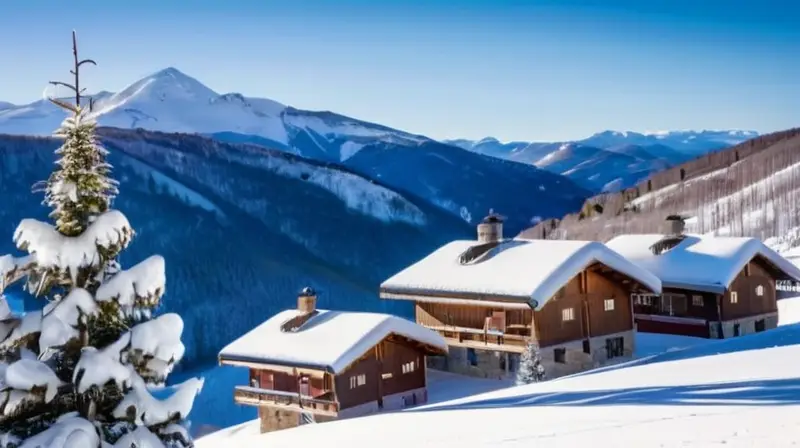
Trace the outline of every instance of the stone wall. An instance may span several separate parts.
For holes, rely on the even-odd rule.
[[[539,350],[548,379],[555,378],[580,372],[607,364],[609,360],[607,356],[606,345],[606,339],[618,337],[622,337],[624,351],[623,356],[613,358],[624,360],[632,357],[635,349],[635,342],[634,330],[596,337],[589,340],[589,353],[584,353],[584,345],[582,340],[546,347]],[[516,371],[519,365],[519,354],[474,348],[475,357],[473,362],[469,359],[467,347],[450,346],[448,356],[428,357],[428,367],[432,369],[447,371],[454,373],[482,378],[505,379],[513,379],[516,375]],[[555,349],[565,349],[565,363],[555,362]]]
[[[735,337],[735,325],[739,326],[738,336],[756,333],[755,322],[764,319],[764,330],[767,330],[777,328],[778,320],[778,313],[768,313],[763,315],[751,316],[722,322],[722,330],[724,338],[730,338]],[[715,330],[711,335],[712,338],[719,338],[719,332]],[[718,327],[718,325],[711,323],[712,327]]]

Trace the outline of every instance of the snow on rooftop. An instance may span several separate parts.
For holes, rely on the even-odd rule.
[[[221,351],[219,356],[221,361],[250,361],[286,365],[307,366],[320,369],[330,369],[335,373],[339,373],[390,334],[401,336],[423,343],[445,352],[447,351],[447,343],[439,334],[405,319],[391,315],[375,313],[334,311],[321,310],[298,330],[294,332],[282,331],[281,326],[287,321],[302,314],[299,310],[291,309],[279,313],[228,345]]]
[[[793,279],[800,281],[800,269],[755,238],[739,237],[718,237],[707,235],[689,235],[678,245],[659,255],[653,255],[650,247],[664,236],[660,234],[643,234],[641,235],[621,235],[610,240],[606,245],[659,277],[664,286],[687,287],[714,292],[722,292],[727,288],[750,260],[757,256],[763,257]]]
[[[381,284],[381,291],[400,294],[406,293],[423,295],[428,292],[459,294],[467,293],[532,299],[537,309],[541,309],[554,294],[580,272],[595,262],[601,263],[639,282],[653,291],[661,292],[661,282],[651,273],[635,265],[601,243],[584,241],[514,239],[505,241],[474,262],[466,264],[459,263],[459,256],[478,242],[464,240],[451,242]]]

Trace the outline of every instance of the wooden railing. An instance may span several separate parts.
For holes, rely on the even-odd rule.
[[[439,333],[452,345],[479,348],[489,348],[503,351],[518,352],[522,352],[531,338],[525,336],[471,328],[452,326],[445,326],[423,325],[426,327]]]
[[[334,401],[302,396],[297,393],[263,389],[245,386],[236,386],[234,393],[234,399],[235,403],[258,406],[277,406],[295,410],[299,412],[308,412],[321,415],[336,416],[339,410],[338,403]]]

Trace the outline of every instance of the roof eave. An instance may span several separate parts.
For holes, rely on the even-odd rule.
[[[310,363],[290,362],[282,361],[268,358],[247,356],[232,354],[226,354],[220,353],[218,357],[218,361],[220,365],[235,365],[231,363],[244,363],[259,364],[279,366],[292,368],[293,367],[304,369],[325,371],[332,374],[336,374],[335,370],[330,366]]]

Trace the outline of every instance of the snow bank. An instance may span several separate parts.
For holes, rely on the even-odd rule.
[[[253,360],[281,365],[305,365],[320,369],[331,369],[335,374],[341,371],[390,334],[400,335],[435,348],[443,352],[447,352],[447,343],[439,334],[407,320],[386,314],[319,310],[319,314],[312,318],[296,331],[282,331],[281,327],[285,322],[303,313],[294,309],[281,312],[225,347],[220,353],[219,357],[221,361]]]
[[[127,270],[120,271],[100,286],[96,294],[97,301],[105,301],[114,300],[124,307],[132,307],[135,303],[140,302],[147,306],[154,306],[164,291],[166,279],[164,258],[159,255],[153,255]]]
[[[657,293],[661,291],[661,282],[651,273],[632,263],[599,242],[556,240],[534,240],[515,239],[505,241],[471,263],[461,264],[459,256],[478,242],[465,240],[451,242],[381,284],[381,296],[385,298],[403,298],[403,294],[424,295],[428,292],[460,294],[466,293],[513,297],[528,302],[540,310],[561,287],[594,262],[599,262],[634,279]]]
[[[61,234],[51,225],[34,219],[25,219],[21,221],[14,234],[14,240],[18,248],[36,255],[37,264],[44,268],[56,268],[67,271],[75,278],[80,267],[95,265],[101,261],[97,248],[109,248],[115,246],[126,247],[133,235],[133,231],[125,215],[118,211],[112,210],[98,216],[94,222],[80,235],[75,237],[68,237]]]
[[[755,238],[735,237],[716,237],[708,235],[689,235],[675,247],[659,255],[654,255],[649,248],[664,236],[659,234],[646,234],[644,235],[621,235],[610,240],[606,245],[656,275],[665,286],[684,288],[720,293],[725,290],[742,270],[747,263],[757,256],[763,257],[793,279],[800,281],[800,269]]]

